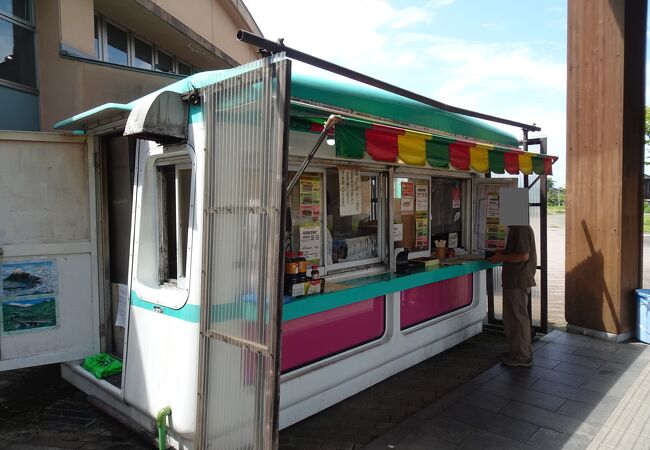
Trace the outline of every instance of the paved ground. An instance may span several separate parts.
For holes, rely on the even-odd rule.
[[[60,372],[58,364],[34,368],[0,372],[0,449],[22,450],[31,449],[101,449],[122,450],[151,449],[151,445],[141,440],[139,436],[93,407],[87,400],[84,394],[60,378]]]
[[[505,347],[503,335],[491,332],[485,332],[384,381],[330,408],[280,432],[280,449],[363,449],[368,443],[443,396],[467,382],[496,363]]]
[[[548,281],[548,313],[549,327],[566,327],[566,321],[564,311],[565,269],[565,214],[553,214],[547,216],[547,225],[548,237],[547,241]]]
[[[531,368],[508,368],[498,364],[405,421],[367,446],[367,450],[392,449],[535,449],[650,449],[650,347],[644,344],[634,343],[615,344],[555,330],[535,344],[535,366]]]

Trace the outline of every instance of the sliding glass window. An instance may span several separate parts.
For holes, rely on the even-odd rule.
[[[31,3],[24,1],[12,1],[0,0],[0,79],[32,88],[36,88],[36,74],[34,32],[34,26],[30,23],[31,17]]]

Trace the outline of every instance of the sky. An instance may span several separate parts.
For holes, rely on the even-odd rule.
[[[554,178],[560,186],[565,185],[566,169],[566,14],[566,0],[523,1],[519,0],[441,0],[419,1],[397,0],[330,0],[326,2],[291,0],[244,0],[266,39],[284,38],[285,45],[449,104],[529,124],[535,123],[543,129],[538,133],[531,133],[530,137],[543,136],[548,137],[548,153],[561,157],[554,167]],[[521,129],[495,124],[518,138],[522,137]]]

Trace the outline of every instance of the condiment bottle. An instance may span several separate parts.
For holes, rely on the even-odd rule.
[[[311,271],[311,279],[312,281],[316,281],[320,279],[320,273],[319,275],[318,265],[313,265]]]
[[[307,276],[307,261],[305,257],[304,256],[303,252],[299,252],[296,260],[297,260],[299,276],[298,277],[299,282],[305,282],[309,281],[308,277]]]
[[[299,273],[299,266],[297,260],[292,252],[287,252],[285,255],[285,293],[291,293],[292,289],[292,285],[298,281]]]

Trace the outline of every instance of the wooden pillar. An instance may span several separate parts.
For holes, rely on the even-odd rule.
[[[569,326],[580,331],[594,330],[596,335],[607,336],[603,331],[622,340],[633,332],[636,318],[634,290],[641,286],[642,230],[642,189],[644,153],[645,53],[647,0],[568,0],[567,185],[566,250],[566,318]]]

